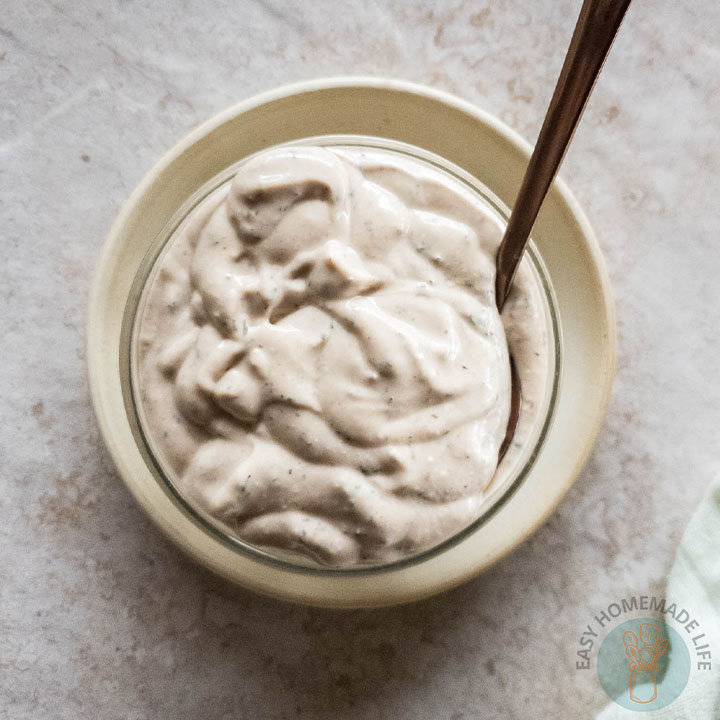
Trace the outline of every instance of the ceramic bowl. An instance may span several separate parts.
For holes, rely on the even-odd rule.
[[[112,228],[99,260],[90,298],[87,357],[92,398],[103,436],[120,474],[141,505],[172,540],[206,567],[241,585],[282,599],[331,607],[367,607],[409,602],[455,586],[492,565],[531,533],[555,507],[580,470],[592,446],[608,402],[615,362],[614,317],[607,274],[589,223],[560,179],[551,188],[532,234],[538,267],[548,285],[557,351],[552,389],[535,442],[512,480],[479,520],[454,538],[431,551],[391,565],[345,571],[294,565],[234,542],[195,513],[173,489],[156,462],[140,427],[130,386],[132,321],[141,289],[137,278],[147,278],[149,264],[188,202],[244,158],[269,146],[319,136],[369,136],[412,145],[420,152],[434,153],[480,181],[500,207],[511,205],[529,157],[530,147],[499,121],[459,99],[429,88],[396,81],[360,78],[337,78],[285,87],[238,104],[199,127],[176,146],[152,169],[129,199]]]

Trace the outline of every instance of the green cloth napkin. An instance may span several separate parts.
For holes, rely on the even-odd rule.
[[[720,479],[712,484],[707,494],[694,514],[684,534],[668,579],[666,595],[669,603],[675,602],[679,606],[686,607],[700,623],[709,640],[712,656],[712,670],[697,670],[697,661],[691,649],[692,669],[687,686],[674,702],[659,710],[643,712],[629,711],[612,702],[596,716],[596,720],[720,720]]]

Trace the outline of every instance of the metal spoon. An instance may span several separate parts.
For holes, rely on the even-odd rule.
[[[584,0],[558,81],[507,225],[496,259],[496,304],[501,313],[509,294],[514,277],[528,241],[531,230],[543,201],[562,161],[631,0]],[[506,434],[499,453],[500,460],[509,446],[517,425],[522,396],[519,376],[511,357],[511,408]]]

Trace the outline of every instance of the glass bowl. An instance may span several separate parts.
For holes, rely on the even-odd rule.
[[[250,544],[234,534],[231,529],[202,510],[181,491],[153,435],[153,429],[145,416],[139,391],[138,366],[138,338],[142,315],[149,289],[177,232],[195,208],[224,187],[251,155],[229,166],[208,181],[186,200],[151,243],[134,279],[124,311],[121,338],[122,377],[123,393],[133,436],[156,480],[177,502],[191,521],[234,552],[288,571],[330,576],[364,573],[377,574],[423,562],[440,554],[480,528],[502,507],[528,476],[540,451],[552,421],[562,368],[562,343],[556,302],[547,270],[534,244],[530,243],[527,251],[533,284],[543,301],[545,330],[547,338],[547,373],[542,400],[526,442],[522,446],[512,443],[484,494],[483,511],[474,521],[452,536],[431,547],[388,563],[362,564],[350,567],[325,566],[300,553]],[[281,145],[311,145],[341,148],[378,149],[422,162],[450,176],[480,197],[506,225],[509,211],[490,190],[467,172],[435,154],[409,144],[377,137],[353,135],[325,135],[299,139]]]

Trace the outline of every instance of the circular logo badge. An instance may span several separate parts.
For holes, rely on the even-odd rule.
[[[599,680],[608,695],[614,702],[627,709],[642,712],[660,709],[672,703],[681,693],[688,682],[691,666],[690,654],[684,641],[677,631],[662,621],[650,618],[639,618],[626,621],[613,629],[604,640],[598,652],[597,667]]]

